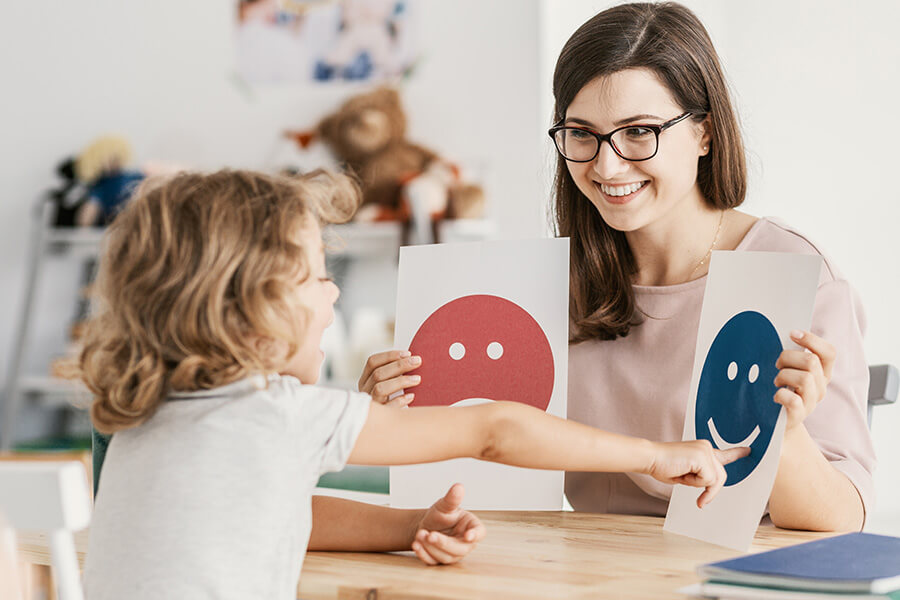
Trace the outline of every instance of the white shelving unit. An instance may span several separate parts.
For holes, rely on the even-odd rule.
[[[0,449],[9,450],[15,443],[17,413],[24,402],[39,401],[43,404],[57,407],[83,405],[89,401],[89,394],[84,387],[76,383],[47,376],[27,374],[23,373],[22,363],[30,342],[33,323],[33,312],[42,270],[46,259],[53,255],[73,255],[88,258],[97,256],[101,248],[103,229],[86,228],[56,229],[49,226],[53,208],[52,204],[42,199],[36,206],[33,213],[31,239],[28,251],[24,296],[13,340],[0,409]]]

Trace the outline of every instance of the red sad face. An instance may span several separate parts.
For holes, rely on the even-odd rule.
[[[552,395],[554,379],[554,366],[551,347],[542,329],[531,315],[515,303],[500,297],[489,295],[472,295],[456,299],[440,307],[429,316],[415,334],[409,348],[411,353],[422,357],[422,366],[411,373],[421,375],[423,381],[411,391],[416,394],[412,406],[448,406],[460,401],[474,398],[517,401],[546,411]]]

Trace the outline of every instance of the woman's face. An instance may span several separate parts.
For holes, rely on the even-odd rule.
[[[580,191],[593,203],[606,223],[617,230],[628,232],[639,230],[656,222],[689,203],[703,201],[696,182],[698,158],[708,152],[703,148],[710,142],[704,125],[687,119],[661,132],[657,154],[651,159],[639,162],[627,161],[618,156],[607,142],[602,143],[598,154],[593,161],[585,163],[566,162],[569,172]],[[677,104],[666,86],[649,69],[630,69],[595,79],[580,90],[567,109],[564,125],[584,127],[605,134],[625,125],[638,124],[661,124],[682,114],[685,110]]]

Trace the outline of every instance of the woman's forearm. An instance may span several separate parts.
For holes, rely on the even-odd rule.
[[[417,527],[424,514],[424,510],[404,510],[374,505],[326,496],[312,496],[312,528],[308,546],[308,551],[343,551],[380,552],[410,550]]]
[[[822,531],[857,531],[861,529],[864,519],[864,510],[861,498],[855,487],[848,478],[829,463],[809,435],[804,425],[800,424],[785,435],[777,476],[769,501],[769,513],[775,525],[783,528]]]

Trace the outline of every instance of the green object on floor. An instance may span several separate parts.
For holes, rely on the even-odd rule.
[[[348,465],[340,472],[324,474],[319,480],[318,486],[326,488],[358,491],[385,494],[389,494],[389,467],[382,467]]]
[[[91,439],[86,437],[60,437],[56,438],[48,438],[32,440],[18,443],[13,447],[14,451],[19,452],[71,451],[87,450],[91,450]]]

